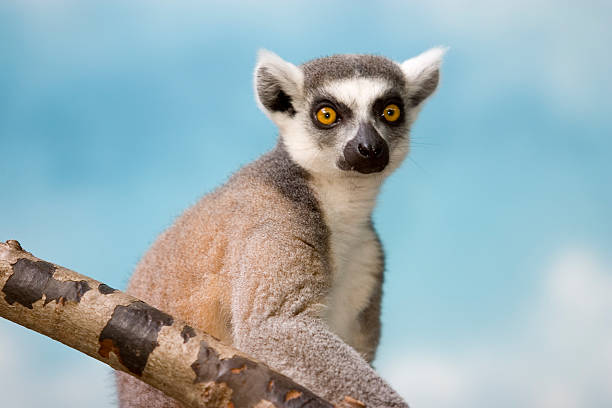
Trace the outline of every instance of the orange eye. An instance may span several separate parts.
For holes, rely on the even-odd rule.
[[[394,104],[389,104],[384,108],[383,113],[384,118],[389,122],[394,122],[398,120],[400,116],[400,110],[398,106]]]
[[[324,107],[320,109],[316,112],[316,117],[319,122],[324,125],[330,125],[334,123],[336,121],[337,117],[336,111],[333,108],[329,107]]]

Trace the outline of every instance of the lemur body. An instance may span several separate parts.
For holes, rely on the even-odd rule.
[[[346,394],[363,401],[370,407],[406,407],[405,403],[370,367],[380,336],[380,307],[383,276],[383,252],[370,218],[382,181],[402,162],[409,149],[409,129],[425,99],[436,89],[442,50],[433,49],[400,65],[382,57],[349,55],[321,58],[297,67],[268,52],[262,53],[255,71],[255,89],[261,107],[279,127],[280,137],[275,149],[239,171],[224,185],[187,210],[154,244],[136,268],[128,288],[128,292],[256,357],[332,402],[339,402]],[[118,373],[120,407],[179,407],[178,403],[136,379]]]

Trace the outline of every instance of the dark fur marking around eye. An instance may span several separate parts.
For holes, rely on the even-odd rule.
[[[29,309],[33,309],[33,303],[41,299],[45,296],[44,306],[55,300],[57,303],[74,302],[78,303],[86,292],[91,289],[86,281],[64,281],[58,280],[53,277],[56,267],[52,264],[42,261],[33,261],[26,258],[19,258],[12,268],[14,272],[9,278],[1,291],[4,292],[6,302],[11,305],[16,302]]]
[[[320,108],[324,106],[330,106],[336,110],[340,115],[347,118],[352,116],[352,111],[347,105],[340,101],[338,101],[332,96],[326,93],[322,93],[317,96],[312,104],[312,111],[315,112]]]
[[[321,407],[330,408],[332,407],[304,388],[295,384],[291,379],[273,371],[263,364],[254,362],[239,356],[234,356],[230,358],[220,358],[218,353],[205,342],[201,341],[198,356],[191,366],[196,376],[194,383],[203,383],[213,381],[220,383],[226,383],[231,389],[248,389],[249,393],[236,393],[232,395],[232,402],[235,407],[242,407],[253,406],[261,400],[268,400],[277,407]],[[286,397],[291,394],[291,398]]]
[[[191,338],[196,336],[196,332],[195,331],[191,326],[187,325],[185,325],[182,330],[181,333],[182,338],[184,343],[187,343]]]
[[[388,93],[377,99],[374,103],[372,108],[374,116],[388,125],[393,126],[398,126],[402,125],[405,121],[405,109],[404,103],[400,95],[393,91]],[[400,116],[397,121],[393,122],[386,121],[383,117],[383,109],[390,104],[396,104],[400,110]]]
[[[353,115],[352,110],[345,104],[336,100],[330,95],[323,93],[316,97],[311,106],[311,119],[314,125],[322,129],[328,129],[337,125],[345,119],[350,119]],[[317,112],[322,108],[328,106],[332,108],[336,111],[337,117],[336,121],[332,124],[328,125],[321,124],[317,119]]]
[[[314,125],[321,129],[328,129],[336,126],[342,121],[343,117],[342,109],[335,103],[327,99],[321,99],[316,102],[312,105],[311,112],[311,119]],[[328,107],[334,110],[336,115],[336,118],[334,122],[329,124],[324,124],[319,121],[317,117],[318,111],[322,109]]]
[[[117,290],[103,283],[101,283],[98,287],[99,294],[100,293],[104,295],[113,294],[111,293],[117,292]]]
[[[99,336],[99,354],[105,358],[109,358],[110,352],[114,353],[122,364],[131,372],[139,376],[142,375],[150,354],[159,344],[157,340],[160,331],[163,326],[170,326],[173,322],[173,317],[141,301],[136,301],[126,306],[116,306],[111,317]]]

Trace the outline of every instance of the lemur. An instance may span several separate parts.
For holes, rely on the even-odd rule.
[[[255,95],[259,106],[279,128],[277,147],[233,175],[227,183],[201,199],[160,236],[138,264],[126,291],[255,357],[335,404],[348,395],[372,407],[408,407],[404,401],[370,366],[379,341],[384,258],[381,244],[372,222],[372,212],[382,183],[402,162],[409,152],[410,128],[425,101],[438,85],[443,48],[434,48],[401,63],[374,55],[337,55],[316,59],[297,67],[266,50],[260,51],[254,74]],[[181,407],[176,401],[125,373],[117,374],[120,407]]]

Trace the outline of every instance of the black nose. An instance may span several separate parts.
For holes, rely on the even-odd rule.
[[[381,137],[371,123],[361,123],[356,136],[347,143],[343,151],[344,161],[340,160],[339,167],[344,170],[354,170],[366,174],[382,171],[388,163],[389,159],[389,152],[388,145],[385,140]]]
[[[358,152],[365,158],[374,158],[378,157],[382,154],[383,150],[383,146],[384,140],[383,142],[381,138],[380,142],[374,144],[364,143],[358,143]]]

